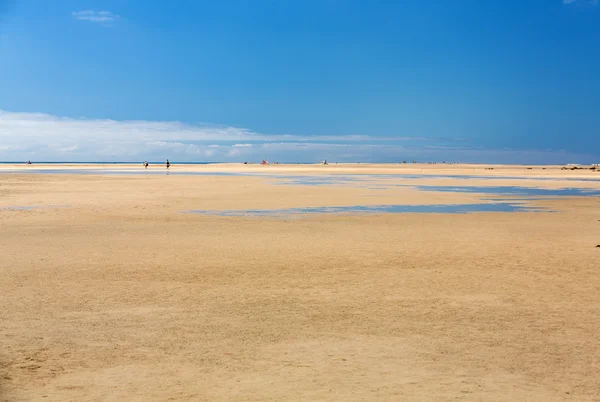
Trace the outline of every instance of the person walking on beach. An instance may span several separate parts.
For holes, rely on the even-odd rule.
[[[170,163],[168,159],[167,158],[166,164],[166,168],[169,169],[170,167]]]
[[[147,169],[149,164],[148,163],[146,160],[143,165],[144,165],[145,169]]]

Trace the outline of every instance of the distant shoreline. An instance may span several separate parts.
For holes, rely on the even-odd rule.
[[[511,166],[515,167],[530,166],[542,167],[545,166],[549,167],[554,166],[598,166],[598,164],[588,163],[549,163],[545,164],[535,163],[488,163],[480,162],[476,163],[460,162],[455,163],[433,162],[409,162],[405,163],[399,162],[330,162],[329,165],[381,165],[386,166],[391,165],[395,166],[400,165],[412,166],[416,165],[463,166]],[[120,161],[116,162],[80,161],[76,162],[64,161],[31,161],[31,164],[40,165],[141,165],[145,161],[124,162]],[[260,161],[252,162],[184,162],[172,161],[170,165],[216,165],[220,164],[225,165],[238,165],[236,164],[260,165]],[[322,162],[279,162],[277,163],[271,163],[268,165],[320,165]],[[0,165],[28,165],[27,161],[0,161]],[[151,165],[163,165],[166,161],[147,161]]]
[[[55,161],[31,161],[31,164],[48,164],[61,165],[74,164],[83,165],[87,164],[102,165],[136,165],[141,164],[145,161],[133,162],[105,162],[87,161],[83,162]],[[228,163],[226,162],[173,162],[178,164],[193,165],[200,165],[215,164]],[[28,165],[27,161],[0,161],[0,164],[8,165],[9,164],[21,164]],[[149,164],[164,164],[166,161],[148,161]]]

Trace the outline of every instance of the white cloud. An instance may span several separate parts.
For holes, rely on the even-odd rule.
[[[395,162],[403,160],[435,161],[495,162],[564,163],[569,162],[598,163],[588,156],[559,151],[534,151],[498,150],[461,146],[448,146],[446,141],[438,141],[425,138],[397,137],[391,138],[360,135],[336,136],[325,135],[315,136],[281,134],[269,135],[238,127],[209,125],[195,125],[178,122],[144,121],[124,121],[59,117],[47,114],[9,112],[0,110],[0,161],[144,161],[159,161],[168,158],[174,161],[259,161],[263,158],[283,162],[315,162],[325,159],[334,162]]]
[[[381,141],[385,138],[352,135],[348,136],[309,136],[285,135],[265,135],[243,128],[227,126],[185,124],[180,122],[142,121],[124,121],[59,117],[40,113],[15,113],[0,110],[0,137],[3,147],[3,159],[10,158],[9,152],[44,158],[49,156],[58,157],[61,152],[78,152],[82,158],[100,159],[108,155],[121,155],[125,158],[152,153],[172,151],[185,152],[190,154],[199,153],[199,149],[220,147],[251,148],[254,142],[310,141],[315,142],[337,141],[344,142],[356,142]]]
[[[290,141],[297,140],[360,142],[389,140],[389,138],[358,135],[348,135],[336,136],[318,135],[312,136],[283,134],[269,135],[254,132],[248,129],[239,127],[199,124],[187,124],[175,121],[156,121],[140,120],[122,121],[106,119],[92,119],[60,117],[48,114],[0,111],[0,129],[22,130],[23,134],[39,138],[51,134],[59,135],[60,138],[76,138],[81,139],[99,136],[103,139],[114,137],[122,141],[129,139],[153,141],[167,141],[171,143],[178,141],[209,141],[214,140],[237,141],[241,140],[252,141]],[[406,137],[395,137],[393,139],[421,141],[428,138]],[[242,142],[237,146],[245,146]]]
[[[568,5],[572,4],[575,5],[575,4],[582,5],[594,5],[594,6],[599,4],[599,0],[563,0],[563,4]]]
[[[79,20],[92,22],[99,23],[108,23],[113,22],[121,18],[120,16],[111,12],[107,11],[101,11],[83,10],[85,11],[73,12],[72,14],[75,19]]]
[[[227,126],[185,124],[180,122],[142,121],[124,121],[59,117],[40,113],[14,113],[0,110],[0,159],[5,160],[36,159],[47,160],[67,158],[71,160],[125,160],[148,159],[154,156],[162,158],[171,155],[184,159],[193,160],[201,156],[213,157],[222,160],[227,156],[237,156],[246,154],[254,148],[263,144],[275,142],[295,141],[285,149],[302,148],[302,141],[324,142],[331,141],[353,142],[380,141],[385,138],[352,135],[348,136],[326,136],[266,135],[243,128]],[[322,143],[321,148],[329,146]]]

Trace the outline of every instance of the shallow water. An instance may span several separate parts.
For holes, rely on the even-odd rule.
[[[347,174],[315,175],[297,175],[248,172],[195,172],[160,169],[104,169],[100,170],[90,169],[74,168],[62,169],[24,169],[6,170],[0,169],[0,173],[13,174],[25,173],[36,174],[69,174],[112,175],[172,175],[195,176],[228,176],[255,177],[273,180],[271,184],[280,185],[326,186],[338,186],[368,189],[379,193],[394,187],[408,187],[423,191],[452,192],[458,193],[491,194],[501,196],[517,196],[527,198],[531,200],[535,197],[600,196],[600,190],[587,188],[561,188],[555,189],[515,186],[445,186],[420,184],[398,183],[392,180],[415,179],[468,179],[493,180],[501,179],[524,180],[562,180],[595,182],[600,180],[593,178],[563,178],[557,179],[541,177],[537,178],[497,176],[450,175],[444,176],[420,174]]]
[[[3,210],[25,211],[43,209],[51,209],[66,208],[70,208],[72,205],[64,204],[58,204],[54,205],[50,204],[48,205],[16,205],[0,206],[0,211]]]
[[[222,210],[191,210],[186,212],[214,216],[279,216],[313,214],[334,214],[349,213],[360,214],[369,213],[373,214],[388,213],[432,213],[461,214],[477,212],[549,212],[549,210],[516,202],[501,202],[497,203],[464,204],[448,205],[444,204],[434,205],[377,205],[371,206],[363,205],[347,206],[274,209]]]
[[[164,168],[158,171],[156,167],[147,170],[143,169],[85,169],[74,167],[62,169],[42,169],[30,168],[8,169],[0,168],[0,174],[21,174],[25,173],[38,174],[75,174],[116,175],[164,175],[168,174],[175,175],[202,176],[247,176],[268,178],[282,180],[281,184],[308,185],[331,185],[382,179],[471,179],[508,180],[579,181],[600,182],[600,176],[596,178],[567,178],[504,176],[449,175],[409,174],[352,174],[296,175],[255,172],[221,172],[179,171],[173,167],[168,171]]]
[[[67,206],[61,205],[47,205],[43,206],[0,206],[0,211],[6,210],[11,211],[28,211],[42,209],[44,209],[65,208]]]
[[[450,175],[407,174],[365,174],[343,175],[315,175],[311,176],[303,175],[294,176],[290,175],[270,175],[259,173],[247,175],[253,175],[278,179],[282,180],[279,184],[305,185],[309,186],[330,185],[338,185],[351,184],[363,182],[375,182],[379,185],[386,185],[386,183],[382,183],[380,179],[388,180],[393,179],[404,180],[439,179],[492,180],[523,180],[546,181],[571,181],[600,182],[600,177],[596,178],[561,178],[539,177],[501,176]],[[393,185],[392,181],[389,185]]]
[[[563,188],[555,189],[539,188],[515,186],[431,186],[418,185],[420,186],[415,186],[418,190],[425,191],[464,193],[478,193],[487,194],[510,195],[527,197],[536,196],[560,197],[561,196],[600,196],[600,190],[580,188]]]
[[[163,169],[162,170],[152,169],[147,170],[143,169],[85,169],[74,167],[75,168],[55,169],[6,169],[0,168],[0,174],[65,174],[98,175],[165,175],[169,174],[184,175],[213,176],[229,176],[246,175],[230,172],[192,172],[178,171]]]

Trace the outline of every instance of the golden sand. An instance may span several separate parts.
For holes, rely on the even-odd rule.
[[[8,174],[0,173],[0,400],[94,401],[99,400],[241,400],[598,401],[600,393],[600,245],[600,202],[598,197],[574,197],[530,202],[556,210],[552,213],[396,214],[308,215],[276,218],[204,216],[184,212],[193,209],[257,209],[322,206],[397,204],[451,204],[479,202],[481,195],[419,191],[409,186],[390,186],[385,190],[348,186],[294,186],[275,183],[273,178],[236,176]],[[575,187],[600,188],[600,182],[566,181],[570,178],[600,178],[600,172],[534,167],[434,165],[380,165],[278,166],[236,165],[174,166],[172,171],[255,172],[286,174],[412,173],[437,175],[434,179],[380,179],[384,183],[410,184]],[[530,179],[464,179],[436,177],[456,174],[514,176]],[[138,166],[84,166],[88,169],[142,169]],[[11,209],[18,206],[45,207],[28,210]],[[556,180],[533,180],[542,176]]]

